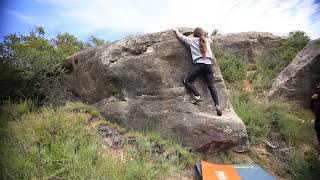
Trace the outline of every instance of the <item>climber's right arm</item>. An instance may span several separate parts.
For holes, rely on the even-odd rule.
[[[178,38],[183,42],[189,46],[190,46],[191,42],[191,38],[186,36],[179,32],[179,30],[175,29],[174,30]]]

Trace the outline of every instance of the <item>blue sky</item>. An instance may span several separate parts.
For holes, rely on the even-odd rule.
[[[283,35],[291,31],[298,30],[303,30],[313,39],[320,37],[320,0],[212,0],[114,0],[5,0],[1,0],[0,12],[2,25],[0,31],[1,36],[10,33],[20,33],[24,34],[32,30],[34,26],[44,26],[46,31],[46,36],[50,38],[55,36],[59,33],[68,32],[85,41],[91,35],[108,40],[116,40],[121,38],[130,34],[149,32],[155,32],[176,27],[203,27],[206,31],[210,32],[214,29],[219,29],[223,34],[236,32],[253,31],[271,32],[277,35]]]

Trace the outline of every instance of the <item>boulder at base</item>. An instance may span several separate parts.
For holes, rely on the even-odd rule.
[[[275,99],[283,101],[295,101],[301,104],[309,106],[312,93],[314,93],[315,87],[320,84],[320,38],[315,40],[311,41],[303,48],[286,68],[279,74],[268,94],[269,99]]]
[[[233,147],[237,151],[246,151],[248,147],[248,139],[245,126],[241,119],[237,116],[229,102],[223,78],[215,60],[213,64],[215,85],[219,94],[219,98],[223,111],[223,116],[219,117],[214,110],[212,99],[203,79],[199,78],[195,84],[205,101],[198,105],[194,105],[189,102],[193,97],[186,90],[182,82],[184,77],[192,66],[191,56],[188,48],[177,39],[173,30],[156,33],[141,35],[136,35],[98,47],[82,51],[71,56],[68,60],[70,70],[67,80],[73,93],[82,100],[95,104],[106,118],[130,129],[137,130],[155,130],[164,135],[178,138],[185,145],[195,150],[204,151]],[[191,29],[180,29],[185,31]]]

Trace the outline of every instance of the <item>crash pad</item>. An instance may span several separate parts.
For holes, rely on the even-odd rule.
[[[198,175],[198,179],[201,180],[254,180],[276,180],[276,178],[272,176],[257,164],[241,164],[227,165],[215,164],[204,161],[200,161],[202,162],[196,164],[196,168]]]

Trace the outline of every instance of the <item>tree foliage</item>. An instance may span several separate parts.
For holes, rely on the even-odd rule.
[[[294,31],[296,32],[291,32],[287,35],[280,38],[279,46],[273,49],[268,53],[256,59],[253,63],[251,69],[256,70],[249,76],[254,85],[254,88],[259,89],[262,91],[270,87],[273,81],[282,70],[289,65],[289,64],[302,49],[306,46],[310,39],[303,31]]]
[[[93,47],[103,45],[108,43],[109,42],[102,39],[100,39],[94,36],[91,36],[86,43],[86,46],[89,47]]]
[[[218,36],[222,35],[222,32],[218,29],[214,29],[211,34],[211,36]]]
[[[310,38],[302,31],[293,31],[295,32],[290,32],[289,34],[284,36],[281,38],[279,47],[276,48],[271,51],[270,56],[271,62],[269,59],[269,66],[270,68],[274,68],[278,67],[278,68],[282,69],[285,67],[292,61],[299,51],[303,49],[310,40]]]
[[[61,33],[51,39],[45,39],[45,31],[43,27],[35,27],[28,35],[14,34],[10,34],[6,35],[0,45],[0,83],[1,87],[0,94],[0,101],[10,98],[13,99],[37,98],[44,99],[46,94],[50,93],[50,86],[58,82],[57,81],[64,71],[63,64],[68,57],[72,54],[88,47],[85,43],[81,41],[74,36],[68,33]],[[88,40],[94,42],[89,46],[91,47],[105,43],[104,41],[94,37],[94,38]]]

